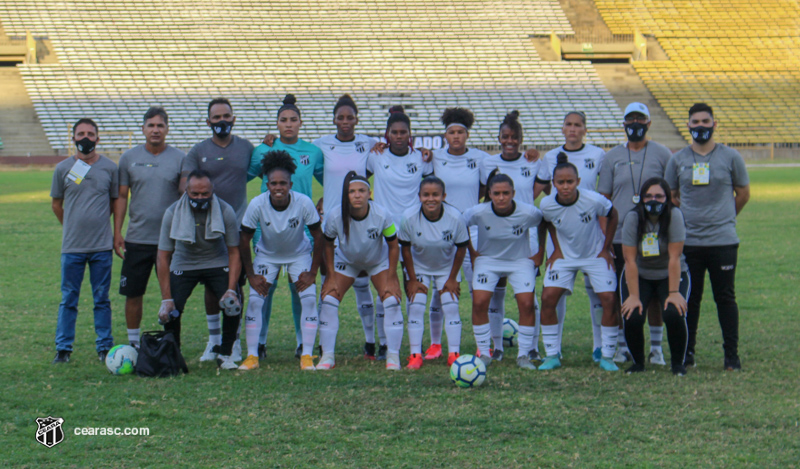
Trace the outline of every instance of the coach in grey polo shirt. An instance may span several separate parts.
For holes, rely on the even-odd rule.
[[[143,308],[143,298],[152,271],[156,264],[158,242],[162,218],[167,208],[180,197],[179,184],[184,153],[166,144],[166,138],[169,132],[169,117],[162,107],[150,107],[144,115],[142,129],[147,142],[129,150],[122,155],[119,166],[119,197],[115,205],[114,246],[117,255],[123,259],[120,280],[119,292],[126,297],[125,308],[128,339],[132,346],[138,346]],[[130,219],[126,235],[122,235],[123,220],[129,209]],[[128,194],[130,193],[130,203],[128,208]]]
[[[715,143],[713,136],[716,125],[711,107],[704,103],[697,103],[690,108],[688,127],[693,140],[692,144],[675,154],[668,163],[665,178],[671,187],[673,202],[681,208],[686,221],[686,236],[684,252],[692,281],[692,288],[688,301],[687,321],[689,333],[686,366],[695,366],[695,344],[706,271],[709,275],[723,336],[724,366],[725,370],[739,370],[741,366],[738,354],[738,307],[735,296],[735,273],[738,255],[739,239],[736,232],[736,217],[748,201],[750,195],[749,178],[744,161],[739,152],[724,145]]]

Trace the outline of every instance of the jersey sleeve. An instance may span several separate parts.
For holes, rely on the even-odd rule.
[[[117,165],[112,162],[111,163],[114,167],[109,169],[111,178],[109,189],[110,191],[110,199],[117,199],[119,196],[119,171]]]
[[[432,156],[431,161],[427,162],[426,163],[423,159],[422,162],[422,175],[423,177],[428,176],[434,173],[433,158]]]
[[[381,155],[379,154],[374,153],[370,152],[368,156],[366,162],[366,169],[368,173],[370,173],[374,174],[374,168],[376,164],[376,159]]]
[[[543,219],[543,215],[541,210],[538,208],[534,206],[532,206],[532,208],[531,212],[532,218],[531,227],[533,228],[538,227],[541,223]]]
[[[607,217],[609,216],[613,208],[613,204],[610,200],[599,194],[595,198],[596,202],[595,203],[597,214],[598,216]]]
[[[230,247],[239,245],[239,230],[237,224],[237,217],[233,208],[228,205],[223,207],[223,218],[225,226],[225,239],[226,245]]]
[[[248,167],[247,174],[248,181],[253,179],[256,177],[264,177],[261,173],[262,161],[263,157],[270,148],[263,143],[253,149]]]
[[[261,199],[257,197],[251,201],[246,209],[242,222],[242,227],[247,228],[254,231],[259,227],[260,221],[260,213],[258,209],[257,205]]]
[[[397,233],[398,239],[401,244],[407,245],[411,243],[411,236],[410,234],[411,230],[410,225],[411,224],[410,219],[404,216],[401,222],[399,231]]]
[[[174,205],[167,209],[162,219],[159,241],[158,246],[158,250],[173,252],[175,247],[175,241],[170,236],[170,232],[172,224],[174,212]]]
[[[127,152],[122,155],[120,159],[118,168],[119,178],[119,184],[122,186],[130,186],[129,164],[128,161]]]
[[[600,167],[599,178],[597,185],[597,191],[602,194],[607,194],[611,195],[613,192],[613,167],[605,161],[605,153],[602,158],[603,162]]]
[[[315,206],[313,202],[310,198],[303,198],[303,208],[304,224],[307,226],[311,226],[320,222],[320,218]]]
[[[638,231],[638,214],[634,209],[625,216],[622,228],[622,245],[636,247],[638,244],[638,240],[636,239]]]
[[[477,207],[480,207],[480,205],[476,205],[466,210],[462,215],[462,219],[466,227],[467,226],[468,227],[473,225],[476,224],[472,219],[473,218],[476,211],[477,211]]]
[[[458,247],[466,246],[469,241],[469,232],[465,223],[462,216],[458,215],[460,216],[455,217],[455,233],[454,244]]]
[[[199,169],[199,152],[198,148],[199,144],[194,145],[186,156],[181,163],[181,177],[187,177],[189,173],[195,170]]]
[[[332,217],[327,217],[325,222],[323,225],[323,233],[326,238],[331,241],[335,240],[338,235],[338,225],[337,221],[338,219],[337,215]]]
[[[741,155],[738,151],[732,150],[734,154],[732,164],[732,183],[734,187],[743,187],[749,185],[749,175],[747,171],[745,163]]]
[[[670,225],[668,231],[668,235],[669,237],[668,242],[672,243],[675,242],[685,242],[686,236],[685,220],[682,211],[677,207],[672,207]]]
[[[540,160],[541,162],[539,169],[537,173],[536,178],[540,183],[549,183],[552,179],[552,175],[549,170],[549,165],[546,156]]]
[[[678,167],[677,154],[671,157],[667,163],[664,178],[667,182],[670,187],[673,191],[679,189],[678,178]]]
[[[542,217],[543,221],[547,222],[551,222],[552,218],[550,212],[550,208],[552,203],[552,196],[546,196],[541,202],[539,208],[542,213]]]
[[[64,181],[65,177],[58,166],[54,171],[51,186],[50,198],[63,199],[65,187],[64,186]]]
[[[324,185],[324,156],[322,151],[319,146],[313,144],[313,150],[315,158],[315,163],[314,170],[313,174],[316,180],[322,185]]]
[[[494,168],[490,166],[489,161],[488,163],[489,158],[484,158],[480,164],[480,184],[485,186],[489,175]]]

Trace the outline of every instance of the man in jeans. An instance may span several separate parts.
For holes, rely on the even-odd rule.
[[[717,125],[711,107],[704,103],[697,103],[690,108],[688,126],[693,141],[691,145],[676,153],[667,164],[665,178],[671,187],[673,201],[683,212],[686,225],[686,237],[684,252],[692,281],[688,302],[687,322],[688,326],[688,343],[685,366],[695,366],[695,346],[705,275],[708,270],[723,337],[724,357],[724,369],[731,371],[742,369],[738,353],[738,307],[735,296],[735,272],[737,261],[739,239],[736,232],[736,217],[748,202],[750,194],[749,178],[743,159],[738,151],[713,141],[713,133]]]
[[[94,320],[96,335],[96,350],[100,361],[104,362],[108,351],[113,347],[109,293],[111,277],[113,237],[110,222],[113,205],[119,193],[117,164],[96,152],[96,145],[99,141],[97,125],[90,119],[79,119],[73,127],[73,140],[78,151],[76,155],[59,163],[54,172],[51,189],[52,210],[63,227],[61,264],[62,272],[62,299],[59,307],[56,334],[56,354],[53,364],[68,362],[73,349],[79,296],[86,266],[88,263],[94,303]]]

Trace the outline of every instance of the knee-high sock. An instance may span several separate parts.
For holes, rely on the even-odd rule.
[[[662,350],[663,326],[653,326],[649,326],[650,336],[650,351]]]
[[[490,332],[495,351],[496,350],[504,350],[503,343],[503,321],[505,316],[504,303],[505,299],[506,287],[496,287],[490,302],[489,309],[489,318]]]
[[[445,323],[444,327],[447,335],[449,353],[456,353],[460,352],[460,345],[462,325],[460,317],[458,300],[450,293],[446,293],[441,296],[442,311]]]
[[[543,345],[544,343],[545,351],[547,357],[557,357],[561,352],[561,337],[560,337],[558,325],[541,325]]]
[[[443,321],[442,301],[441,300],[439,290],[433,289],[432,299],[431,300],[429,313],[430,317],[430,326],[431,344],[441,344]]]
[[[421,354],[422,350],[422,343],[424,332],[424,317],[427,295],[422,293],[417,293],[408,306],[408,326],[410,354]]]
[[[539,340],[541,328],[541,311],[539,303],[534,291],[535,322],[537,323],[533,327],[532,347],[531,350],[536,350],[538,353],[539,347]]]
[[[603,313],[603,309],[598,299],[597,303],[592,302],[591,313],[592,324],[593,334],[593,350],[602,347],[602,329],[601,324]]]
[[[260,335],[262,328],[263,317],[261,313],[264,301],[264,298],[259,295],[250,287],[248,303],[245,315],[245,333],[247,345],[247,355],[258,356],[259,335]]]
[[[491,339],[490,325],[488,324],[477,325],[473,324],[473,331],[475,338],[476,344],[479,352],[481,356],[490,356],[489,349],[490,349]]]
[[[303,306],[301,300],[294,283],[290,283],[289,285],[291,293],[292,311],[295,330],[297,347],[303,344],[302,340],[301,319],[303,312]]]
[[[280,277],[276,277],[275,281],[271,287],[266,298],[264,298],[261,313],[263,317],[262,326],[259,337],[259,343],[266,345],[272,309],[272,300],[277,287],[278,279]]]
[[[312,285],[303,291],[297,293],[302,306],[302,321],[301,325],[302,331],[302,355],[312,355],[318,327],[318,317],[316,295],[316,286]]]
[[[380,345],[387,345],[387,337],[385,329],[385,310],[383,302],[379,301],[376,302],[375,307],[376,329],[377,327],[379,340]]]
[[[526,356],[533,348],[533,342],[534,330],[537,328],[534,326],[524,326],[520,325],[518,335],[518,357],[522,357]]]
[[[390,296],[382,302],[385,315],[384,327],[386,335],[387,353],[394,353],[399,354],[403,336],[403,314],[399,303],[395,297]]]
[[[606,359],[613,359],[616,352],[616,347],[618,338],[619,330],[618,326],[601,326],[602,332],[602,357]]]
[[[353,286],[355,294],[357,307],[361,320],[366,342],[371,343],[375,343],[375,312],[374,301],[368,277],[358,277],[354,282]]]
[[[209,333],[209,342],[214,345],[221,345],[222,340],[221,331],[221,313],[210,315],[206,315],[207,322]]]
[[[558,321],[558,334],[559,344],[563,338],[563,329],[565,321],[566,311],[566,302],[567,294],[563,294],[560,299],[556,306],[556,310]]]
[[[319,341],[324,353],[335,353],[336,336],[338,332],[339,326],[338,308],[340,302],[335,298],[331,296],[326,296],[322,301],[319,317]]]

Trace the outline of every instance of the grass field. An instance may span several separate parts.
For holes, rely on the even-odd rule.
[[[698,365],[684,378],[675,378],[666,367],[651,367],[640,376],[601,372],[591,360],[591,335],[585,294],[579,288],[569,301],[564,350],[564,368],[555,372],[523,372],[509,359],[491,366],[485,386],[467,391],[451,385],[444,362],[428,364],[419,371],[386,372],[382,365],[359,358],[363,337],[350,292],[343,303],[336,371],[301,373],[296,359],[286,283],[282,279],[272,323],[267,361],[257,371],[218,373],[215,367],[198,363],[208,335],[198,290],[186,309],[183,341],[190,374],[166,380],[111,376],[96,359],[88,277],[81,297],[75,351],[68,366],[52,366],[57,308],[60,298],[60,227],[49,208],[50,171],[0,171],[0,363],[2,439],[0,457],[2,466],[127,467],[175,466],[180,467],[634,467],[798,467],[800,463],[800,344],[799,298],[800,168],[752,168],[752,198],[739,219],[741,243],[738,278],[742,373],[722,372],[721,336],[708,286],[698,340]],[[50,450],[35,442],[36,417],[63,417],[66,438]],[[76,436],[75,427],[149,427],[149,437]],[[116,258],[111,294],[116,343],[127,343],[122,299],[116,292],[121,262]],[[145,301],[144,330],[158,329],[156,317],[160,296],[154,279]],[[470,304],[467,297],[461,301],[465,352],[475,349],[469,319]],[[508,316],[516,317],[512,301],[507,301]]]

